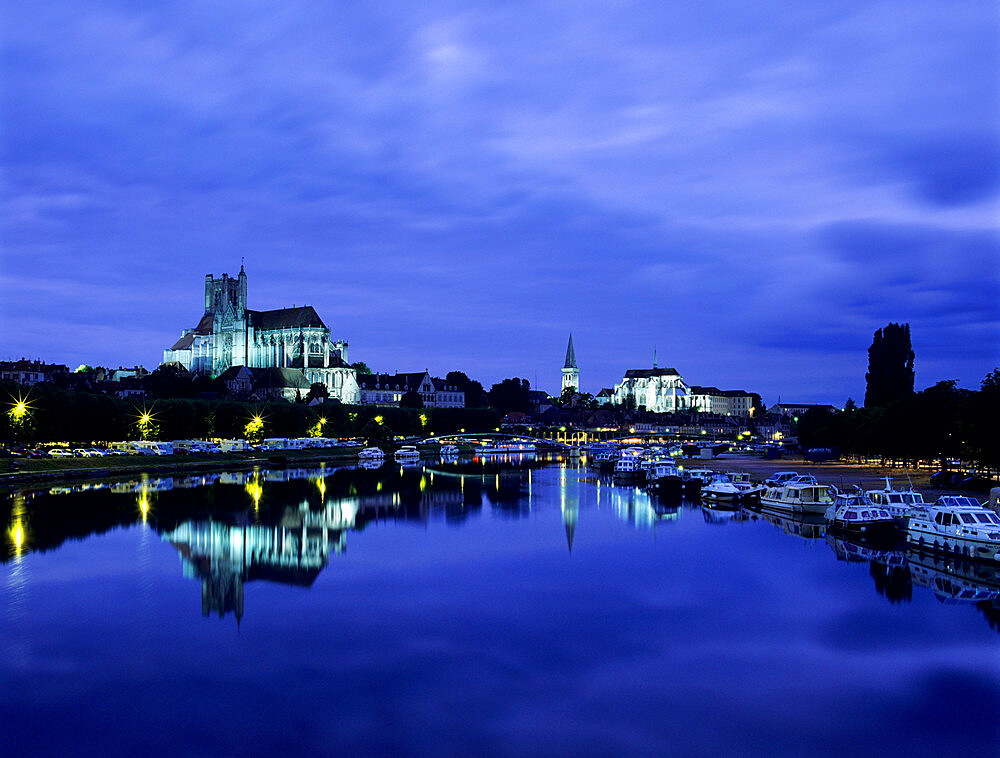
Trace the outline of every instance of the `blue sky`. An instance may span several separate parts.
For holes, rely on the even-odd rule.
[[[862,398],[871,333],[891,320],[911,323],[919,388],[947,378],[972,388],[1000,362],[1000,54],[998,12],[994,2],[552,2],[548,3],[56,2],[14,0],[2,10],[2,122],[0,126],[0,358],[35,357],[71,364],[157,364],[165,348],[201,316],[204,274],[236,273],[244,256],[252,308],[314,304],[336,336],[350,340],[350,357],[385,371],[460,369],[488,384],[517,375],[556,392],[568,332],[573,331],[583,390],[595,392],[657,356],[692,383],[758,391],[768,400],[834,402]]]

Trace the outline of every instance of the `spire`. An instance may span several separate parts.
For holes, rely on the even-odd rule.
[[[572,336],[570,332],[564,368],[578,368],[576,360]]]
[[[653,367],[654,369],[658,368],[657,363],[657,352],[655,347],[654,346],[654,350]]]

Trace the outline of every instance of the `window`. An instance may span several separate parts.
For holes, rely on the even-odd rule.
[[[959,514],[962,521],[967,524],[975,524],[976,522],[974,517],[972,514],[964,513]]]

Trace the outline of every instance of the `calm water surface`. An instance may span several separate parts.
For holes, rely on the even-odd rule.
[[[827,538],[822,527],[749,512],[709,511],[690,503],[663,504],[632,488],[617,487],[574,465],[494,471],[476,463],[372,470],[292,470],[125,482],[99,489],[18,494],[5,503],[7,550],[0,593],[0,713],[6,755],[328,755],[760,755],[995,756],[1000,754],[1000,576],[995,568],[950,565],[907,552],[869,550]]]

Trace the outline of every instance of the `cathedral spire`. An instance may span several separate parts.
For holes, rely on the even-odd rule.
[[[578,368],[575,355],[572,335],[570,332],[564,368],[569,369],[574,369]]]
[[[655,347],[654,348],[653,367],[654,369],[658,368],[657,361],[657,351]]]

